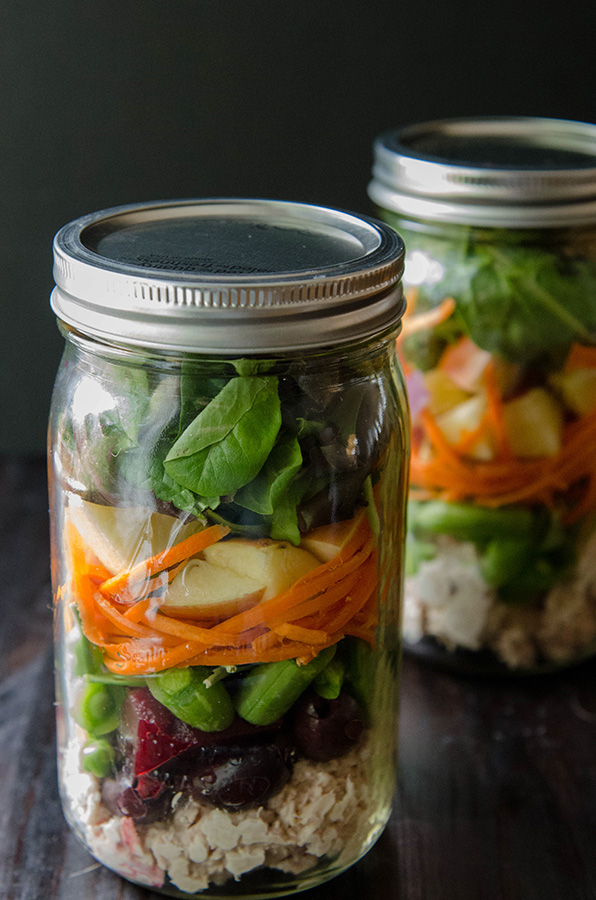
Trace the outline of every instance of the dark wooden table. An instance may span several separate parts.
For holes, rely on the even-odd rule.
[[[394,814],[384,835],[365,859],[338,879],[305,895],[310,900],[390,900],[594,900],[596,893],[596,664],[587,664],[556,676],[502,681],[480,681],[433,670],[408,659],[403,670],[403,699],[400,737],[401,769]],[[56,783],[51,641],[52,637],[45,461],[0,458],[0,899],[14,900],[156,900],[157,894],[130,884],[94,862],[69,831],[62,817]]]

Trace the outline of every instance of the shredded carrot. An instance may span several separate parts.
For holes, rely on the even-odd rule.
[[[120,632],[129,636],[150,637],[154,635],[152,629],[126,618],[117,608],[96,589],[93,596],[94,602],[108,620],[119,628]]]
[[[325,644],[329,638],[328,632],[321,630],[313,629],[291,623],[285,623],[278,626],[275,626],[273,630],[282,637],[307,644]]]
[[[310,615],[320,614],[346,597],[351,591],[360,574],[357,568],[322,593],[317,593],[308,599],[301,602],[290,609],[276,615],[269,619],[267,623],[270,629],[289,620],[294,621]]]
[[[347,597],[343,608],[329,620],[325,622],[325,627],[329,632],[340,631],[355,617],[375,594],[377,586],[376,571],[377,568],[375,560],[371,560],[371,564],[363,572],[359,581],[351,595]]]
[[[509,438],[505,424],[502,399],[498,389],[494,364],[491,360],[484,370],[484,382],[487,394],[487,420],[495,439],[497,452],[502,458],[513,459]]]
[[[523,502],[530,503],[537,502],[553,506],[559,495],[573,485],[590,478],[594,470],[594,447],[596,443],[596,410],[567,425],[563,433],[561,450],[554,456],[535,459],[517,459],[505,449],[497,453],[494,460],[481,462],[464,457],[448,442],[429,411],[425,409],[421,414],[422,425],[432,448],[431,458],[422,458],[417,447],[413,448],[411,463],[411,478],[413,485],[427,491],[430,496],[438,496],[449,501],[472,500],[480,505],[499,506]],[[588,502],[596,506],[596,496],[591,495]]]
[[[189,537],[167,549],[143,561],[132,568],[108,579],[101,586],[101,592],[105,595],[114,597],[124,589],[131,590],[136,584],[144,582],[162,571],[188,559],[224,537],[230,530],[227,526],[213,525]]]
[[[126,619],[133,622],[138,622],[142,620],[148,611],[154,607],[156,603],[156,598],[149,596],[140,600],[126,610],[123,614]]]
[[[144,619],[148,626],[161,634],[173,636],[187,642],[197,642],[208,648],[216,646],[237,646],[239,642],[238,634],[216,631],[212,628],[203,628],[183,620],[166,616],[158,611],[152,616],[145,614]]]
[[[167,586],[182,570],[185,566],[187,561],[186,559],[174,567],[164,570],[156,575],[149,578],[143,582],[137,582],[131,591],[128,587],[111,596],[121,605],[128,605],[135,604],[147,598],[157,595],[164,590]]]
[[[352,536],[335,556],[298,579],[291,587],[272,598],[216,624],[201,625],[196,621],[165,615],[159,608],[160,598],[154,594],[155,575],[172,568],[198,551],[196,540],[188,539],[126,572],[105,579],[105,570],[98,569],[77,532],[72,537],[72,567],[77,602],[83,607],[88,624],[88,637],[104,649],[106,666],[111,672],[125,674],[149,674],[174,666],[239,664],[293,658],[302,663],[342,638],[346,627],[376,597],[378,582],[375,543],[365,509],[359,513]],[[202,548],[222,537],[228,530],[215,526],[192,537],[202,537]],[[123,609],[122,599],[128,598],[131,585],[140,586],[139,601]],[[355,623],[354,628],[362,630],[365,626]]]
[[[115,651],[108,649],[104,662],[108,670],[116,674],[152,674],[169,668],[188,665],[188,661],[200,652],[200,645],[183,643],[167,650],[158,644],[153,646],[135,641],[131,641],[125,644],[121,644]]]
[[[456,304],[453,298],[447,297],[438,306],[434,308],[421,313],[412,314],[403,318],[401,331],[398,337],[398,341],[420,331],[428,330],[436,327],[444,322],[451,316],[455,309]]]
[[[476,446],[482,441],[489,441],[492,434],[488,412],[488,409],[477,427],[468,431],[464,431],[458,441],[450,446],[459,454],[464,455],[471,454]]]
[[[359,628],[354,626],[346,629],[346,633],[347,635],[359,638],[366,642],[374,649],[376,645],[376,639],[374,631],[367,628]]]

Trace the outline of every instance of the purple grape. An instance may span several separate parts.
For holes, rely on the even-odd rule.
[[[320,696],[314,691],[309,691],[297,702],[294,720],[294,736],[297,748],[303,756],[310,760],[323,762],[343,756],[356,745],[363,731],[364,723],[362,711],[357,701],[350,695],[342,691],[337,699],[326,699]]]
[[[254,745],[230,747],[222,746],[209,748],[188,778],[189,789],[196,799],[206,801],[213,806],[230,810],[237,810],[260,805],[281,790],[291,777],[292,753],[278,743],[264,743]]]

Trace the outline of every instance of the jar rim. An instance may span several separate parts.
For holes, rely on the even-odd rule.
[[[373,146],[373,177],[368,187],[369,196],[377,206],[400,214],[447,223],[527,228],[575,225],[596,222],[596,125],[584,122],[536,117],[510,117],[496,116],[435,120],[392,129],[379,136]]]
[[[332,208],[274,200],[219,198],[154,202],[117,207],[80,217],[62,228],[54,238],[54,289],[50,303],[59,320],[93,337],[160,349],[230,354],[280,351],[345,343],[380,332],[399,321],[405,309],[400,279],[403,271],[404,244],[398,234],[387,225],[372,218]]]

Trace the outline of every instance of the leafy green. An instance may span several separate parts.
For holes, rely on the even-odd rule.
[[[179,373],[164,369],[105,365],[95,372],[90,386],[82,379],[82,415],[76,416],[74,408],[60,427],[62,451],[74,478],[101,501],[126,504],[161,502],[173,513],[178,510],[228,525],[234,533],[257,537],[265,535],[298,544],[303,530],[349,517],[363,504],[363,484],[376,465],[387,443],[385,387],[366,369],[360,373],[342,362],[316,369],[297,360],[279,376],[271,375],[272,360],[231,360],[224,371],[199,359],[183,359]]]
[[[236,503],[243,507],[266,517],[270,524],[270,535],[276,539],[287,539],[297,544],[300,539],[297,514],[297,508],[303,493],[295,477],[302,467],[303,459],[301,448],[296,436],[286,434],[277,442],[256,478],[237,492],[234,499]]]
[[[73,419],[71,423],[76,463],[76,477],[87,489],[107,499],[115,496],[118,490],[118,479],[119,465],[123,455],[132,445],[132,441],[122,426],[119,413],[114,409],[93,413],[88,413],[81,419]]]
[[[114,382],[112,391],[119,417],[119,423],[132,444],[138,440],[140,430],[148,412],[149,400],[150,396],[147,373],[143,368],[118,365],[113,367]]]
[[[564,261],[548,253],[522,247],[501,247],[487,246],[476,249],[477,270],[470,280],[468,290],[463,292],[458,299],[459,312],[473,341],[485,350],[498,353],[513,361],[523,362],[576,340],[586,343],[596,343],[596,272],[590,274],[587,263]]]
[[[457,301],[456,313],[439,327],[407,338],[403,345],[408,360],[424,371],[436,365],[443,348],[464,330],[479,347],[518,363],[527,364],[567,346],[573,341],[596,344],[596,266],[586,259],[568,255],[545,246],[543,236],[530,232],[512,232],[457,228],[440,236],[405,230],[400,226],[413,259],[426,260],[427,277],[416,285],[419,309],[435,306],[448,295]]]
[[[181,366],[180,385],[179,390],[180,402],[178,430],[174,438],[178,438],[193,420],[222,389],[226,383],[226,379],[207,376],[204,372],[198,371],[192,361],[184,360]]]
[[[142,491],[153,492],[158,499],[172,503],[181,510],[198,514],[202,508],[197,502],[192,493],[183,489],[167,475],[163,466],[163,461],[178,432],[179,400],[179,392],[177,379],[167,376],[157,384],[145,405],[146,414],[134,445],[130,443],[118,460],[118,472],[121,494],[127,484]]]
[[[292,435],[284,435],[273,448],[261,470],[251,482],[239,490],[235,496],[235,502],[244,507],[262,515],[272,515],[276,505],[282,495],[287,489],[289,483],[302,466],[302,453],[297,438]]]
[[[183,487],[203,497],[211,497],[231,494],[248,483],[257,475],[274,445],[281,423],[280,405],[276,378],[248,378],[239,377],[231,379],[209,404],[201,411],[176,441],[165,458],[164,464],[167,474]]]

